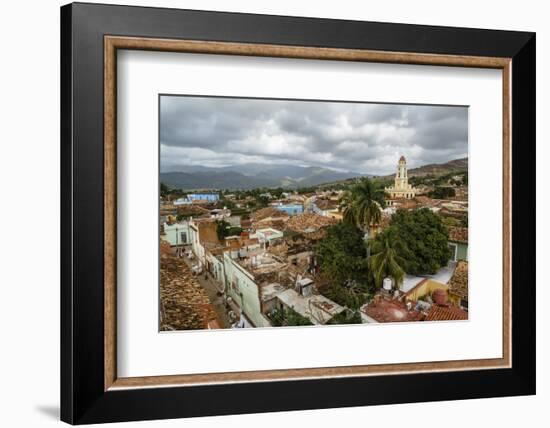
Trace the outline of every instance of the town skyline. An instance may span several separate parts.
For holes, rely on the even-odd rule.
[[[295,163],[291,164],[283,163],[272,163],[250,162],[251,163],[239,164],[233,164],[210,166],[182,164],[183,165],[174,166],[167,170],[161,172],[161,173],[174,172],[185,172],[189,170],[200,170],[202,169],[207,170],[211,169],[226,170],[237,170],[243,166],[252,165],[257,166],[261,165],[278,166],[296,166],[306,168],[322,168],[340,172],[344,172],[356,174],[359,176],[390,176],[395,174],[395,164],[387,173],[375,174],[350,170],[349,169],[337,168],[324,165],[322,166],[313,164],[301,163]],[[418,168],[429,165],[439,165],[454,161],[469,159],[466,155],[465,157],[449,159],[448,161],[430,163],[426,164],[410,165],[411,169]],[[406,159],[408,157],[404,154],[403,155]]]

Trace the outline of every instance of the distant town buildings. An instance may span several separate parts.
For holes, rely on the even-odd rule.
[[[218,193],[195,193],[193,194],[188,194],[183,198],[178,198],[175,202],[174,200],[174,205],[183,205],[197,203],[203,203],[216,202],[220,199]]]
[[[191,201],[200,201],[215,202],[219,200],[219,194],[217,193],[197,193],[193,194],[189,194],[187,195],[187,199]]]

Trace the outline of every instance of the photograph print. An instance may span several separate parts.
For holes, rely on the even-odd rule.
[[[165,331],[343,325],[406,322],[468,321],[468,106],[456,106],[175,95],[160,95],[159,100],[160,203],[159,208],[160,251],[159,260],[159,329]]]

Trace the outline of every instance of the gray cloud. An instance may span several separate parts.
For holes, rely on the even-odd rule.
[[[161,96],[160,118],[161,171],[169,171],[185,165],[224,166],[248,163],[279,163],[320,166],[369,174],[391,174],[400,155],[405,155],[410,167],[443,162],[467,156],[468,122],[468,108],[462,107],[326,102],[167,96]]]

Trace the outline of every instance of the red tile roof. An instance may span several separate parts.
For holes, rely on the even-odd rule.
[[[338,221],[330,217],[326,217],[313,213],[305,213],[303,214],[294,216],[289,219],[286,223],[286,229],[301,233],[306,232],[311,233],[328,226],[331,226],[337,223]]]
[[[288,218],[290,216],[285,212],[277,209],[273,207],[268,207],[258,210],[251,214],[251,219],[254,223],[264,219],[269,218],[280,218],[284,217]]]
[[[453,306],[446,306],[432,305],[426,316],[424,320],[427,321],[439,321],[462,320],[468,320],[468,313],[460,308]]]
[[[217,316],[211,303],[205,291],[200,285],[188,266],[183,260],[171,254],[170,247],[165,241],[161,241],[160,250],[161,254],[160,263],[160,288],[161,310],[161,330],[183,330],[212,328],[220,323],[212,322],[217,320]]]
[[[399,302],[382,299],[370,303],[365,307],[362,308],[363,312],[368,316],[381,323],[388,322],[402,322],[419,321],[421,318],[421,313],[415,310],[408,311],[405,305]]]
[[[449,240],[455,242],[464,243],[468,244],[468,228],[464,227],[450,227],[449,230]]]
[[[449,282],[449,291],[457,295],[463,299],[468,299],[468,261],[459,261],[451,278]]]

